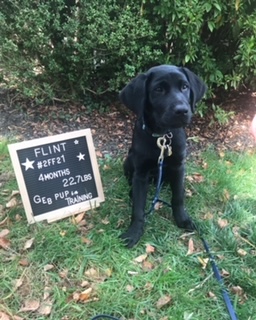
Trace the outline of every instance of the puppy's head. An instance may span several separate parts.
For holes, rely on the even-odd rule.
[[[143,117],[147,126],[154,132],[163,133],[167,132],[173,128],[184,127],[189,123],[195,110],[196,104],[203,96],[206,90],[206,86],[201,79],[192,72],[186,68],[166,65],[162,65],[149,69],[146,73],[140,74],[135,78],[121,91],[120,96],[121,101],[130,109],[140,117]]]

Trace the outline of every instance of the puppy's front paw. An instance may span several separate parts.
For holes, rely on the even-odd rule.
[[[174,215],[174,218],[178,227],[186,230],[187,231],[191,232],[196,230],[196,227],[194,223],[185,210],[181,210],[182,211],[178,212],[178,215],[176,211]]]
[[[178,224],[178,227],[186,230],[187,231],[192,232],[196,230],[196,227],[194,223],[189,216],[186,220],[182,221]]]
[[[127,231],[120,236],[124,243],[127,248],[132,248],[140,239],[143,234],[144,230],[143,229],[143,224],[139,223],[133,224],[135,223],[131,224]]]

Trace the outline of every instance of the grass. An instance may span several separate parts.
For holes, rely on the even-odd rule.
[[[9,201],[11,193],[17,186],[8,154],[6,141],[1,141],[0,146],[1,167],[0,172],[1,185],[0,192],[0,222],[7,218],[6,222],[0,224],[0,231],[7,228],[10,232],[5,238],[11,241],[9,249],[0,249],[0,271],[1,277],[0,310],[14,319],[15,315],[24,319],[87,320],[98,314],[109,314],[123,319],[158,320],[181,319],[210,320],[229,319],[221,294],[220,287],[214,277],[209,262],[204,270],[199,260],[207,258],[200,240],[196,234],[186,234],[175,226],[168,207],[161,208],[148,218],[145,234],[137,246],[131,250],[124,248],[118,237],[128,224],[131,209],[129,201],[127,183],[122,173],[122,161],[118,159],[108,159],[100,162],[100,166],[106,200],[98,209],[85,214],[84,224],[76,224],[71,217],[51,224],[41,223],[28,226],[21,202],[14,208],[5,209],[5,204]],[[199,156],[188,160],[186,185],[187,191],[187,209],[203,231],[224,277],[224,282],[233,302],[239,319],[246,320],[256,319],[256,271],[255,267],[256,255],[256,162],[255,153],[236,153],[228,152],[220,154],[210,149]],[[51,309],[21,310],[31,300],[38,302],[40,307],[45,303],[50,303]],[[26,241],[34,238],[32,248],[24,249]],[[193,245],[192,253],[187,255],[189,238]],[[168,191],[163,189],[161,197],[168,200]],[[153,187],[148,200],[149,205],[154,192]],[[153,246],[154,252],[146,253]]]

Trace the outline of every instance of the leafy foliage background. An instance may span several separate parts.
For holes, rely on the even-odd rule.
[[[47,1],[33,0],[16,0],[8,1],[0,0],[0,64],[2,71],[1,82],[7,86],[16,88],[29,97],[40,99],[62,98],[71,96],[76,99],[92,96],[96,99],[112,92],[117,92],[130,78],[152,66],[165,63],[179,65],[185,65],[201,76],[207,83],[211,91],[217,87],[234,88],[243,83],[253,83],[256,72],[256,4],[254,0],[248,1],[238,0],[234,1],[216,0],[212,1],[194,0],[163,1],[151,0],[134,1],[128,0],[51,0]]]

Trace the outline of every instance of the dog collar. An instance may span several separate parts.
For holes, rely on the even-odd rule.
[[[173,132],[169,131],[165,133],[160,133],[162,134],[158,133],[152,132],[146,125],[144,121],[144,118],[142,118],[142,130],[146,132],[152,136],[152,137],[157,138],[165,136],[172,135],[172,133]]]

